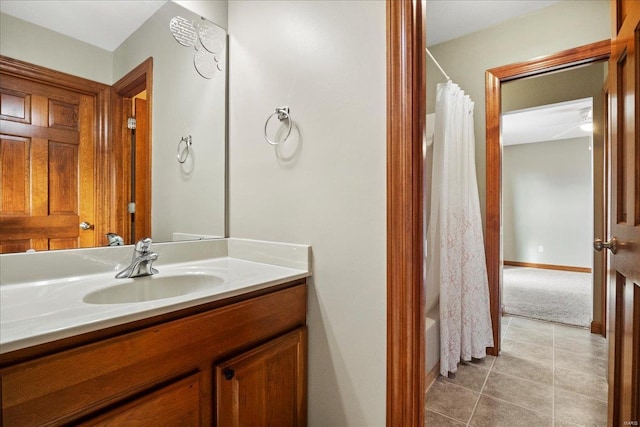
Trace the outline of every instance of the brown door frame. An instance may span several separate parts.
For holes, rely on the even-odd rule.
[[[501,85],[509,81],[605,60],[609,58],[611,50],[611,40],[604,40],[595,43],[563,51],[558,53],[524,62],[507,65],[487,70],[485,74],[486,106],[486,215],[485,246],[489,285],[491,314],[495,346],[491,350],[491,354],[497,355],[500,349],[501,283],[502,279],[501,268],[503,262],[501,250],[501,227],[502,185],[501,181],[502,171],[501,114]]]
[[[122,236],[126,244],[135,243],[135,238],[131,232],[131,219],[127,207],[130,201],[131,181],[131,157],[130,134],[127,128],[127,120],[131,112],[131,98],[143,91],[146,91],[147,107],[146,123],[148,128],[146,141],[137,141],[145,145],[136,151],[136,185],[146,193],[136,195],[141,198],[145,199],[147,203],[137,203],[135,216],[144,229],[136,228],[136,234],[141,233],[146,236],[151,236],[151,160],[152,140],[153,58],[149,57],[124,76],[112,86],[112,139],[115,143],[113,149],[114,156],[113,173],[115,178],[114,213],[113,211],[114,226],[113,230]]]
[[[424,28],[425,14],[422,2],[415,0],[387,0],[387,10],[387,376],[386,425],[390,427],[401,426],[420,426],[424,424],[425,368],[425,301],[423,285],[423,171],[422,140],[426,117],[426,84],[425,63],[426,33]]]

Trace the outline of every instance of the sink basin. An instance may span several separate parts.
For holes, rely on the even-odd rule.
[[[116,304],[142,302],[174,297],[180,296],[201,291],[223,283],[223,279],[217,276],[209,274],[185,274],[169,276],[147,276],[130,279],[124,279],[112,286],[89,293],[83,299],[84,303],[95,304]]]

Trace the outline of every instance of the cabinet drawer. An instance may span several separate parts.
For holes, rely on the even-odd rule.
[[[149,426],[160,427],[172,427],[176,426],[187,427],[198,427],[201,423],[201,407],[200,390],[201,374],[198,373],[175,383],[164,387],[148,395],[137,399],[132,402],[112,410],[87,422],[77,425],[81,427],[96,426],[104,427],[115,426],[145,427]]]

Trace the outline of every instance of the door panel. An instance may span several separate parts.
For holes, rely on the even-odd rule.
[[[79,221],[94,222],[94,140],[93,121],[95,105],[93,97],[20,78],[3,74],[0,86],[0,143],[1,163],[0,253],[23,251],[30,248],[37,250],[60,249],[94,246],[94,229],[80,230]]]
[[[609,303],[610,307],[608,328],[610,340],[609,359],[609,426],[638,426],[640,421],[640,292],[640,203],[640,111],[640,61],[638,55],[640,44],[640,2],[613,0],[614,30],[618,31],[612,42],[612,59],[609,72],[612,83],[610,87],[611,177],[610,235],[618,239],[617,253],[610,253]]]
[[[254,349],[248,351],[216,367],[216,417],[218,426],[232,427],[255,426],[293,427],[306,425],[305,369],[306,329],[300,328]]]

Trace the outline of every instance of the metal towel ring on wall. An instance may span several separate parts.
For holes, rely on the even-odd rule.
[[[186,137],[181,137],[177,147],[177,158],[178,162],[182,164],[186,162],[190,154],[190,147],[192,144],[192,138],[190,134]],[[180,149],[184,142],[184,148]]]
[[[292,128],[292,119],[291,119],[289,107],[283,107],[279,108],[276,108],[274,113],[273,113],[267,118],[264,129],[264,137],[267,143],[271,145],[276,146],[286,141],[290,135]],[[272,141],[267,135],[267,130],[268,124],[271,118],[276,115],[280,121],[288,120],[288,129],[286,134],[283,139],[279,142]]]

